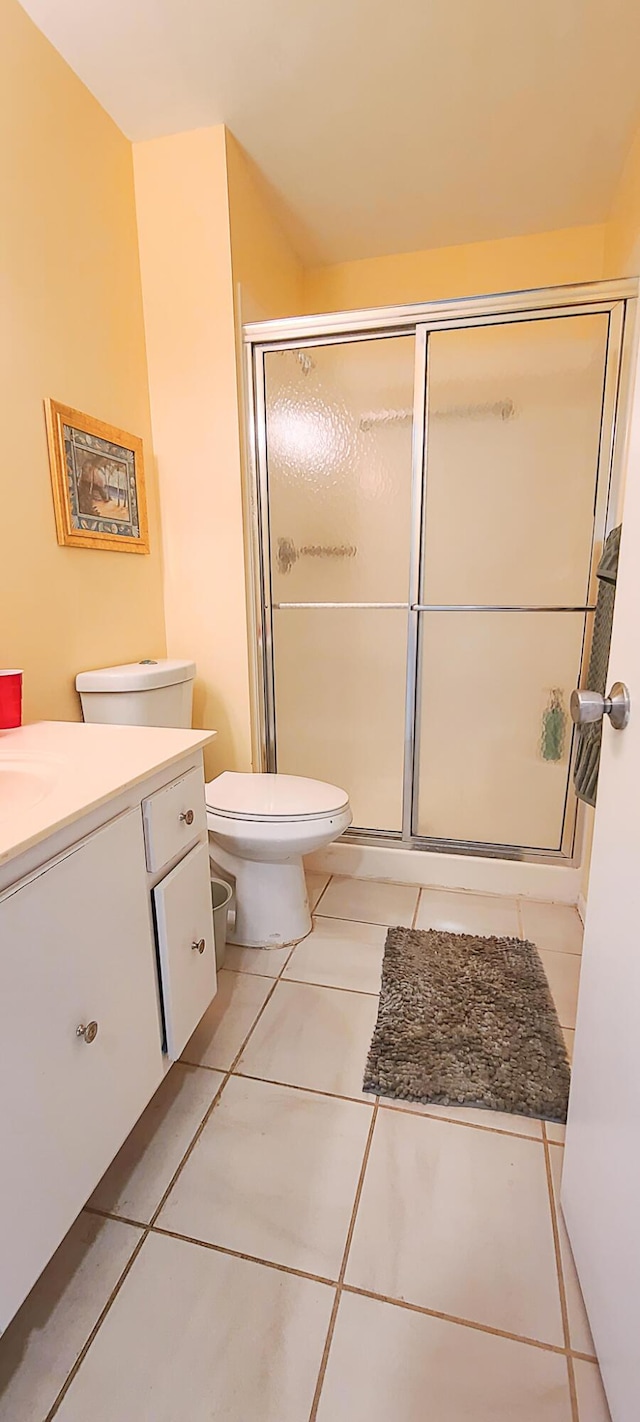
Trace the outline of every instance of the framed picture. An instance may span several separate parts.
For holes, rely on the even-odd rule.
[[[137,437],[53,400],[46,400],[45,405],[51,476],[58,542],[66,546],[141,553],[149,553],[142,441]]]

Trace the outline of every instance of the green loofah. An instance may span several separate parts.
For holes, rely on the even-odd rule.
[[[562,760],[565,746],[567,723],[567,714],[563,702],[561,689],[555,688],[550,692],[549,701],[542,718],[542,729],[540,746],[542,758],[547,761],[557,762]]]

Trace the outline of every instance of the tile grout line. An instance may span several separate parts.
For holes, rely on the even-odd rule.
[[[298,1083],[263,1077],[243,1071],[231,1070],[231,1074],[237,1079],[254,1081],[320,1096],[333,1100],[339,1100],[359,1105],[372,1106],[376,1103],[384,1111],[401,1111],[405,1115],[415,1118],[441,1121],[455,1126],[511,1138],[526,1140],[540,1146],[542,1145],[542,1136],[468,1121],[458,1120],[454,1117],[432,1114],[427,1110],[421,1111],[393,1105],[390,1100],[371,1093],[358,1097],[307,1086]],[[537,1121],[542,1126],[541,1118],[529,1118]],[[208,1066],[207,1070],[214,1071],[218,1069]],[[372,1100],[367,1099],[370,1094]]]
[[[349,1255],[355,1227],[356,1218],[362,1194],[367,1165],[369,1159],[378,1111],[378,1102],[374,1106],[358,1181],[339,1274],[325,1342],[309,1418],[309,1422],[315,1422],[317,1415],[336,1323],[339,1305],[342,1294]]]
[[[296,1083],[280,1081],[272,1078],[267,1078],[245,1072],[236,1071],[232,1072],[234,1079],[260,1082],[270,1085],[279,1086],[286,1090],[294,1090],[332,1100],[342,1101],[359,1106],[365,1106],[371,1108],[375,1105],[376,1099],[374,1093],[368,1093],[360,1097],[352,1097],[341,1093],[331,1092],[325,1090]]]
[[[440,1121],[467,1129],[477,1130],[506,1137],[530,1141],[542,1146],[542,1136],[481,1123],[457,1119],[453,1116],[447,1116],[424,1110],[412,1109],[411,1105],[399,1107],[391,1099],[381,1097],[372,1092],[361,1096],[351,1096],[317,1087],[311,1087],[298,1083],[260,1076],[250,1072],[220,1068],[201,1063],[181,1061],[178,1065],[188,1065],[194,1070],[201,1070],[224,1076],[229,1075],[239,1080],[255,1081],[325,1098],[370,1107],[377,1103],[383,1111],[402,1111],[404,1115],[415,1118]],[[104,1213],[108,1217],[139,1225],[144,1223],[86,1205],[94,1213]],[[563,1143],[553,1141],[551,1145],[563,1150]],[[542,1126],[541,1118],[529,1118],[537,1121]],[[492,1113],[488,1110],[486,1114],[489,1118]]]
[[[542,1128],[545,1165],[557,1275],[565,1347],[572,1422],[579,1422],[579,1416],[574,1364],[570,1351],[571,1339],[568,1308],[562,1263],[559,1232],[549,1146],[545,1124]]]
[[[317,912],[318,906],[332,881],[334,875],[329,874],[327,881],[311,909],[310,905],[310,911],[312,915]]]
[[[108,1299],[57,1395],[43,1422],[51,1422],[58,1410],[89,1349],[109,1312],[122,1286],[152,1229],[156,1220],[181,1172],[219,1101],[223,1091],[255,1028],[274,992],[281,974],[276,978],[250,1028],[208,1107],[148,1224],[143,1227],[143,1232]],[[119,1219],[118,1215],[105,1217]],[[282,969],[290,959],[290,953]],[[90,1213],[98,1213],[92,1209]],[[291,950],[293,954],[295,944]]]
[[[385,1111],[390,1110],[415,1118],[440,1121],[460,1127],[517,1139],[528,1140],[538,1145],[542,1145],[542,1136],[533,1135],[518,1131],[512,1131],[497,1127],[474,1122],[458,1120],[454,1117],[433,1114],[427,1109],[421,1111],[402,1106],[394,1106],[388,1098],[379,1098],[380,1107]],[[542,1127],[542,1121],[538,1118],[526,1118],[528,1119],[537,1120]],[[489,1110],[486,1114],[492,1114]]]
[[[88,1203],[82,1209],[80,1213],[88,1214],[100,1218],[113,1221],[142,1230],[147,1231],[151,1228],[147,1222],[129,1216],[119,1215],[108,1210]]]
[[[522,941],[526,941],[526,937],[524,929],[524,918],[522,910],[521,901],[520,897],[516,897],[516,908],[518,921],[519,937]]]
[[[290,977],[284,977],[280,980],[284,983],[291,983],[308,987],[318,987],[327,989],[328,991],[345,992],[359,996],[379,998],[379,990],[373,991],[369,991],[362,989],[350,988],[328,983],[318,983],[307,980]]]
[[[431,1318],[435,1318],[456,1326],[465,1327],[484,1334],[505,1339],[562,1357],[567,1356],[567,1349],[560,1345],[556,1345],[523,1335],[521,1335],[470,1319],[451,1314],[409,1301],[378,1293],[356,1285],[344,1284],[342,1291],[380,1302]]]
[[[143,1245],[149,1234],[149,1228],[144,1226],[142,1234],[125,1265],[117,1281],[63,1383],[57,1394],[51,1407],[44,1418],[44,1422],[51,1422],[57,1413],[61,1404],[73,1381],[124,1282],[141,1251]]]
[[[221,1096],[242,1056],[249,1041],[256,1027],[273,996],[276,988],[281,979],[281,975],[296,947],[292,944],[291,951],[282,967],[280,974],[274,979],[271,987],[265,999],[224,1076],[222,1081],[206,1113],[187,1148],[162,1196],[160,1201],[151,1218],[150,1225],[154,1225],[168,1197],[216,1107],[219,1103]]]
[[[150,1225],[149,1232],[158,1236],[179,1240],[188,1244],[230,1257],[243,1260],[253,1264],[332,1288],[336,1288],[336,1281],[326,1276],[321,1275],[257,1255],[250,1254],[234,1248],[156,1225]]]
[[[337,915],[323,914],[318,914],[314,908],[314,916],[320,918],[329,923],[337,923],[342,922],[349,923],[362,924],[367,926],[383,928],[387,930],[392,927],[411,927],[408,924],[388,923],[377,920],[369,920],[361,918],[352,918],[344,914]]]
[[[415,1302],[376,1292],[357,1285],[342,1283],[342,1291],[413,1312],[493,1336],[500,1337],[561,1356],[571,1353],[572,1358],[597,1365],[597,1358],[583,1352],[498,1328],[475,1320],[433,1309]],[[114,1215],[92,1206],[84,1206],[84,1212],[117,1222],[133,1226],[148,1233],[172,1238],[219,1253],[314,1282],[336,1289],[339,1281],[256,1255],[250,1254],[223,1244],[205,1240],[157,1225],[150,1225],[126,1217]]]
[[[264,972],[260,972],[251,968],[239,967],[235,968],[230,966],[225,963],[223,971],[242,977],[251,977],[256,976],[264,980],[276,982],[281,974],[272,974]]]
[[[574,903],[533,896],[515,891],[508,893],[501,891],[492,891],[475,887],[470,888],[456,887],[446,884],[420,884],[410,880],[404,881],[333,873],[331,877],[338,880],[348,880],[358,883],[380,884],[397,888],[411,888],[428,893],[445,894],[455,898],[462,896],[493,900],[521,900],[527,903],[562,910],[568,909],[578,913]]]
[[[418,893],[411,924],[410,926],[413,931],[415,929],[419,913],[420,905],[421,905],[423,889],[419,886]]]

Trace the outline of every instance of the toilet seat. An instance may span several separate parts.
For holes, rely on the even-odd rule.
[[[282,824],[320,820],[344,810],[349,804],[347,792],[338,787],[308,778],[276,773],[224,772],[205,785],[207,810],[230,820],[247,821],[262,823],[277,822]]]

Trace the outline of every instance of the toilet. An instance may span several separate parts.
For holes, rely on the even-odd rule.
[[[281,947],[300,941],[312,928],[302,857],[327,846],[351,825],[352,814],[347,793],[336,786],[298,776],[275,773],[242,773],[225,771],[205,786],[211,863],[236,882],[236,920],[228,935],[228,942],[255,948]]]
[[[295,943],[306,936],[312,928],[303,867],[303,856],[328,845],[351,825],[352,815],[347,793],[338,787],[311,779],[276,773],[241,773],[226,771],[205,785],[211,864],[234,882],[236,894],[236,920],[227,936],[229,942],[256,948],[278,947]],[[75,679],[85,721],[146,726],[191,727],[194,662],[164,659],[144,661],[80,673]]]

